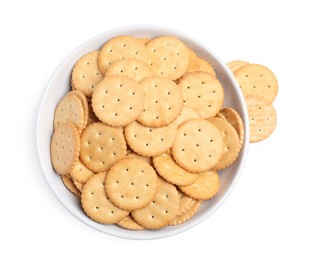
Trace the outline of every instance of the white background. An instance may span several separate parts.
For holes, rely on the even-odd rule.
[[[309,43],[308,38],[309,16],[306,1],[169,1],[165,0],[147,1],[73,1],[29,1],[1,1],[0,8],[0,84],[1,92],[0,105],[1,109],[0,146],[0,217],[1,259],[20,259],[40,257],[46,259],[240,259],[308,259],[309,207],[308,113],[309,93]],[[201,224],[186,232],[169,238],[149,241],[135,241],[117,238],[99,232],[83,224],[68,212],[55,198],[44,179],[37,161],[34,137],[35,121],[40,97],[50,77],[61,61],[74,49],[88,39],[102,32],[118,27],[133,24],[149,24],[167,26],[187,33],[209,45],[225,62],[237,59],[264,64],[273,70],[279,80],[279,93],[274,103],[278,114],[278,123],[274,134],[267,140],[250,146],[249,156],[241,178],[230,196],[214,214]]]

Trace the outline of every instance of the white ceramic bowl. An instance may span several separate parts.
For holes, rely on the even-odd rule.
[[[52,191],[65,208],[81,221],[98,230],[108,234],[123,238],[138,239],[152,239],[170,236],[184,231],[198,224],[207,218],[218,208],[231,192],[239,177],[244,164],[248,148],[249,126],[245,103],[240,90],[232,74],[224,63],[203,43],[193,39],[186,34],[169,29],[155,26],[131,26],[117,29],[103,33],[89,40],[73,51],[61,64],[57,69],[51,78],[42,96],[37,118],[36,133],[36,139],[38,158],[44,175]],[[53,169],[50,158],[50,142],[53,131],[53,119],[55,107],[59,101],[70,89],[70,79],[72,67],[81,56],[86,53],[101,48],[104,43],[111,38],[120,35],[130,35],[138,37],[153,37],[161,35],[172,35],[178,37],[194,50],[200,56],[208,60],[214,68],[219,79],[223,85],[225,94],[224,107],[233,107],[238,111],[244,120],[245,130],[245,138],[244,145],[236,162],[230,167],[220,172],[220,178],[221,184],[219,193],[215,197],[208,201],[203,202],[200,208],[195,216],[187,222],[181,225],[168,227],[160,230],[150,231],[129,231],[115,225],[104,225],[96,223],[86,216],[81,207],[79,202],[74,195],[69,192],[63,184],[59,176]]]

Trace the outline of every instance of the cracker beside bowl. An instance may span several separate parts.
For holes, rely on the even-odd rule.
[[[71,53],[62,63],[55,72],[48,84],[42,97],[37,118],[36,135],[36,140],[38,156],[42,171],[51,189],[59,200],[69,212],[86,224],[102,232],[119,237],[133,239],[153,239],[165,237],[177,234],[197,225],[211,215],[221,204],[225,200],[232,190],[240,176],[247,155],[248,145],[249,126],[246,105],[241,92],[232,74],[224,63],[206,46],[183,33],[178,32],[174,30],[155,26],[131,26],[117,29],[103,33],[91,39],[83,44]],[[71,72],[76,61],[85,54],[94,50],[99,50],[106,41],[118,35],[131,35],[137,37],[150,38],[162,35],[169,35],[174,36],[180,39],[200,56],[205,59],[214,67],[216,74],[224,89],[225,96],[224,107],[231,107],[239,112],[244,122],[245,134],[243,147],[236,162],[227,169],[220,171],[220,178],[221,186],[217,195],[207,202],[203,202],[198,211],[190,221],[178,226],[171,226],[155,231],[144,230],[138,231],[127,230],[115,225],[103,225],[95,222],[87,217],[81,208],[79,202],[74,195],[67,190],[58,174],[55,173],[50,160],[50,142],[53,131],[53,121],[54,111],[59,101],[70,89]]]

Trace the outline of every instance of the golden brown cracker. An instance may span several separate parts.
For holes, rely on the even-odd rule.
[[[208,121],[204,119],[193,119],[184,123],[178,127],[176,138],[172,148],[172,153],[173,157],[177,164],[188,171],[193,172],[202,172],[210,169],[217,164],[219,160],[223,153],[223,139],[220,132],[213,124]]]
[[[80,140],[79,133],[76,127],[71,123],[67,122],[59,125],[53,134],[51,141],[50,152],[52,164],[56,172],[62,175],[68,174],[78,159],[80,148]]]
[[[73,89],[81,91],[85,96],[90,97],[91,97],[93,90],[96,85],[103,77],[98,67],[98,65],[97,60],[99,51],[93,51],[82,56],[75,64],[72,73],[71,83]]]
[[[140,82],[140,86],[143,90],[145,94],[145,100],[144,107],[137,121],[145,126],[150,127],[162,127],[167,125],[174,121],[180,113],[182,106],[183,102],[182,95],[180,88],[171,80],[157,76],[147,78]]]
[[[131,230],[137,231],[144,230],[144,228],[137,223],[132,217],[133,216],[129,215],[123,219],[119,222],[116,224],[119,226],[126,229]]]
[[[86,183],[86,182],[94,173],[87,168],[86,167],[79,159],[74,165],[72,169],[71,169],[69,173],[72,178],[76,181],[83,184]]]
[[[80,199],[81,195],[81,193],[77,187],[75,185],[72,179],[69,175],[60,175],[61,179],[63,183],[69,191],[75,195],[76,197]]]
[[[205,72],[192,72],[187,74],[179,80],[178,84],[182,91],[184,103],[184,105],[188,106],[197,110],[201,117],[206,118],[214,117],[220,110],[222,108],[224,100],[224,93],[223,88],[219,80],[209,74]]]
[[[86,214],[93,220],[99,223],[106,224],[110,224],[117,223],[123,219],[128,216],[129,212],[119,208],[114,205],[108,198],[106,194],[105,189],[104,183],[106,174],[105,172],[101,172],[92,176],[86,183],[83,188],[82,192],[81,199],[82,206]]]
[[[186,106],[182,106],[182,109],[179,115],[176,119],[176,125],[179,126],[183,123],[187,121],[192,119],[196,119],[201,118],[200,114],[194,109],[190,107]]]
[[[86,127],[81,135],[81,143],[80,158],[83,164],[89,169],[95,173],[108,170],[114,163],[121,159],[125,157],[126,153],[126,144],[122,132],[115,128],[107,126],[102,123],[98,122],[90,125]]]
[[[197,200],[208,200],[215,196],[219,190],[220,184],[220,180],[217,172],[212,170],[210,171],[206,171],[197,175],[199,176],[197,180],[193,183],[189,185],[185,186],[179,186],[179,189],[184,193],[190,197]]]
[[[93,93],[92,98],[92,102],[93,110],[97,117],[104,123],[116,127],[120,126],[124,126],[132,122],[137,119],[141,112],[143,108],[144,104],[144,92],[136,81],[126,76],[122,75],[111,75],[113,76],[106,77],[97,85]]]
[[[150,204],[144,208],[130,212],[132,216],[136,222],[145,228],[150,229],[158,229],[168,225],[175,217],[177,213],[179,206],[179,201],[178,192],[175,186],[165,181],[161,178],[159,178],[159,186],[158,191],[156,196]]]
[[[227,65],[232,72],[233,73],[234,73],[240,68],[245,65],[249,64],[248,62],[240,60],[233,60],[235,61],[228,62]]]
[[[147,163],[139,159],[133,158],[126,158],[121,160],[114,164],[108,172],[105,183],[106,192],[109,198],[114,204],[120,208],[131,211],[142,208],[146,206],[153,200],[156,195],[158,188],[158,177],[154,169]]]
[[[149,64],[156,75],[168,78],[172,80],[176,80],[182,76],[186,72],[189,65],[189,54],[188,49],[184,43],[180,40],[175,37],[169,36],[160,36],[150,40],[146,45],[149,55]]]
[[[278,83],[276,78],[273,72],[268,68],[262,65],[256,64],[247,64],[238,69],[234,74],[237,81],[245,97],[246,96],[256,96],[264,98],[269,102],[273,102],[277,95],[278,91]]]
[[[179,225],[184,223],[190,219],[195,215],[199,208],[201,204],[201,201],[197,200],[195,200],[192,206],[184,213],[179,216],[178,216],[171,221],[172,222],[168,224],[172,226],[176,225]]]

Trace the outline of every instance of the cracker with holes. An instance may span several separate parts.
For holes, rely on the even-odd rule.
[[[197,200],[208,200],[215,196],[217,193],[219,189],[220,185],[220,180],[217,171],[211,170],[212,171],[207,171],[200,173],[197,180],[191,184],[186,186],[179,186],[179,189],[184,193],[190,197]]]
[[[247,64],[238,69],[234,74],[237,81],[242,91],[245,96],[249,95],[254,96],[265,98],[268,102],[272,103],[277,96],[278,88],[278,83],[276,78],[272,71],[266,67],[262,65],[256,64]]]
[[[99,81],[103,78],[103,76],[99,70],[97,60],[99,51],[94,51],[89,53],[88,53],[83,56],[78,60],[74,66],[72,73],[71,84],[73,89],[81,91],[85,96],[90,97],[92,95],[94,88]]]
[[[115,127],[128,125],[139,117],[144,105],[144,93],[143,89],[139,86],[138,82],[132,79],[127,76],[121,75],[111,75],[113,76],[106,77],[97,85],[93,93],[92,98],[92,102],[93,110],[96,115],[102,122]]]
[[[141,61],[133,59],[124,59],[115,63],[109,67],[105,74],[105,76],[118,75],[124,75],[130,77],[139,82],[145,78],[153,76],[153,73],[151,67],[145,63]]]
[[[70,170],[69,175],[76,181],[83,184],[86,183],[86,182],[94,173],[87,168],[85,166],[79,159],[74,165],[72,169]]]
[[[242,147],[244,140],[244,125],[241,117],[237,111],[235,109],[231,108],[223,108],[220,112],[219,114],[221,114],[224,120],[225,118],[234,128],[239,136],[240,144]]]
[[[223,153],[219,161],[212,169],[215,170],[221,170],[228,167],[229,166],[235,161],[238,155],[241,148],[239,137],[236,131],[233,127],[227,120],[220,118],[213,118],[208,120],[217,127],[221,133],[223,138],[224,146]]]
[[[187,74],[181,78],[178,84],[182,91],[184,103],[184,105],[188,106],[198,111],[202,118],[208,118],[213,117],[219,112],[223,105],[224,99],[224,92],[220,81],[208,73],[202,72],[193,72]]]
[[[235,61],[228,62],[227,65],[232,72],[234,73],[240,68],[245,65],[249,64],[248,62],[239,60],[235,60]]]
[[[214,69],[209,62],[197,56],[193,50],[191,49],[189,49],[189,54],[190,60],[188,70],[187,72],[206,72],[216,77],[216,74]]]
[[[195,215],[199,208],[201,204],[201,201],[199,200],[194,200],[194,202],[190,208],[186,211],[172,220],[171,223],[169,223],[170,226],[179,225],[184,223],[190,219]]]
[[[106,174],[105,172],[101,172],[91,177],[84,186],[82,191],[81,200],[82,207],[86,214],[93,220],[99,223],[106,224],[110,224],[117,223],[126,217],[129,213],[128,211],[121,209],[115,206],[108,198],[106,194],[104,185]]]
[[[176,138],[172,148],[172,153],[173,157],[177,164],[188,171],[193,172],[202,172],[210,169],[216,165],[221,157],[223,153],[224,144],[222,136],[220,132],[217,127],[210,122],[204,119],[193,119],[184,123],[178,127]]]
[[[73,167],[78,158],[80,150],[80,140],[78,131],[76,127],[72,123],[66,122],[58,126],[53,134],[51,141],[50,151],[52,164],[56,172],[62,175],[68,174]]]
[[[108,172],[105,183],[106,192],[110,200],[118,207],[130,211],[142,208],[148,205],[154,198],[158,190],[158,177],[154,169],[147,163],[141,160],[134,158],[126,158],[121,160],[114,164]]]
[[[167,125],[174,121],[180,113],[182,106],[183,102],[182,95],[181,91],[174,81],[157,76],[147,78],[140,82],[140,88],[144,91],[145,95],[145,100],[144,107],[141,114],[137,119],[138,122],[145,126],[150,127],[162,127]]]
[[[179,201],[178,192],[175,186],[165,181],[161,178],[159,178],[158,191],[154,199],[150,203],[149,205],[141,209],[132,211],[131,214],[135,221],[142,226],[147,229],[158,229],[168,225],[175,217],[179,208]]]
[[[80,140],[81,141],[80,158],[83,164],[89,169],[95,173],[108,170],[111,166],[119,160],[125,157],[126,153],[126,143],[123,135],[118,129],[104,125],[104,124],[100,122],[89,125],[85,128],[81,135]]]
[[[151,66],[153,71],[156,75],[168,78],[172,80],[176,80],[182,76],[187,70],[189,65],[189,53],[188,49],[184,43],[180,40],[175,37],[169,36],[161,36],[150,40],[146,45],[149,55],[149,63]]]
[[[81,101],[76,95],[72,95],[70,91],[61,99],[57,106],[55,110],[54,117],[54,127],[55,129],[60,125],[65,122],[70,122],[74,124],[79,130],[83,129],[85,125],[85,115],[82,102]]]
[[[163,153],[173,146],[173,144],[176,137],[177,129],[176,123],[174,122],[164,127],[156,128],[152,128],[146,127],[142,125],[137,122],[134,122],[129,125],[125,127],[125,131],[124,132],[127,143],[133,151],[141,155],[150,157],[158,155]]]
[[[148,62],[149,56],[144,43],[136,38],[131,36],[119,36],[109,40],[108,42],[104,44],[98,55],[98,65],[101,73],[105,74],[108,68],[116,62],[120,60],[126,59],[130,58],[142,61],[146,63]]]
[[[137,223],[132,217],[133,216],[129,215],[123,219],[119,222],[116,224],[119,226],[126,229],[131,230],[139,231],[140,230],[144,230],[144,228]]]
[[[250,142],[258,142],[263,140],[269,137],[273,132],[276,126],[277,120],[276,111],[272,104],[266,99],[261,97],[255,96],[246,96],[245,98],[247,106],[250,125]]]
[[[197,179],[198,175],[187,171],[178,166],[174,160],[173,160],[172,156],[165,153],[163,154],[153,158],[153,163],[155,168],[159,175],[169,182],[176,185],[188,185],[192,183]]]

